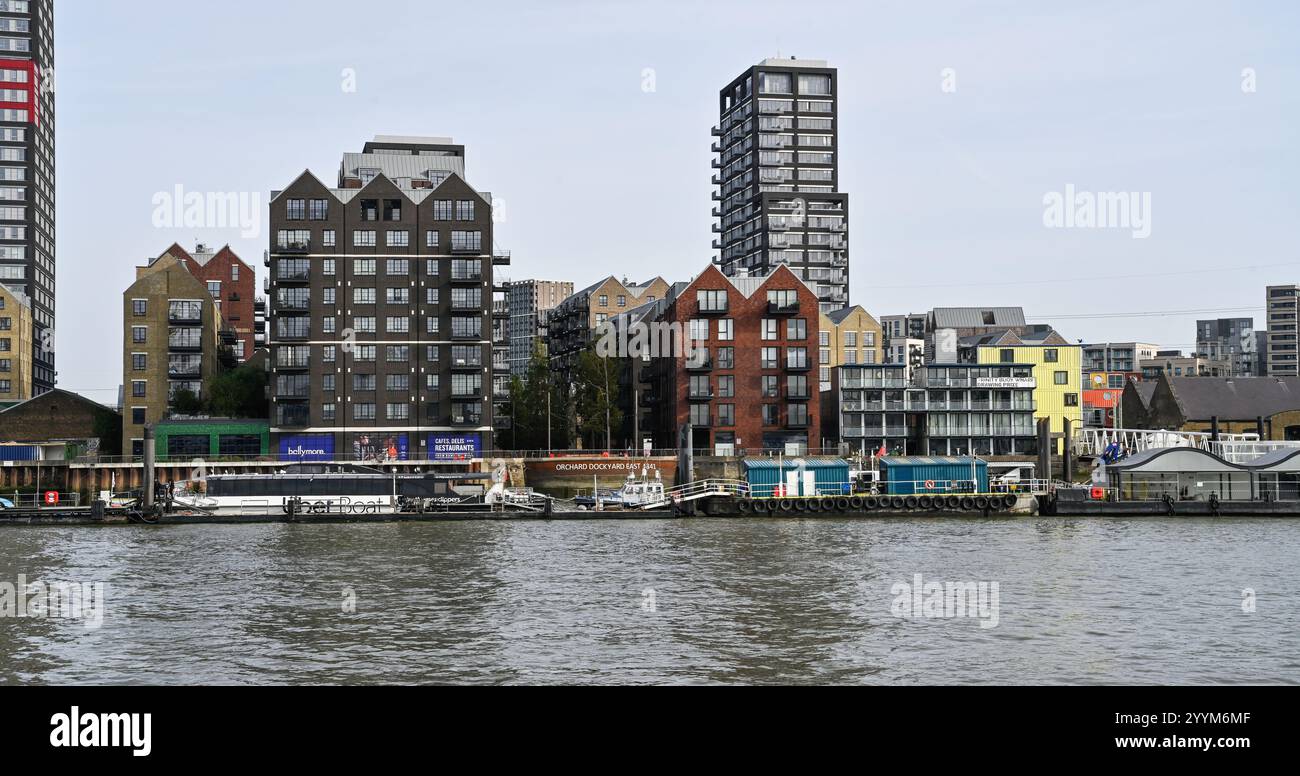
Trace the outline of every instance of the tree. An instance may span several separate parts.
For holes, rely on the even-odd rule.
[[[209,389],[208,409],[214,416],[247,419],[261,419],[269,417],[269,407],[266,395],[267,378],[265,370],[255,365],[244,364],[235,369],[219,375],[210,382]]]
[[[510,399],[505,408],[512,421],[512,428],[498,434],[500,446],[508,449],[521,450],[566,449],[571,445],[567,410],[567,387],[560,384],[540,343],[535,349],[524,377],[513,376],[510,385]],[[548,440],[548,417],[550,421],[550,432]]]
[[[203,413],[205,409],[204,402],[192,391],[183,389],[175,392],[169,402],[169,408],[173,413],[181,415],[195,415]]]
[[[575,382],[575,409],[578,420],[579,433],[592,449],[598,448],[613,449],[613,433],[622,427],[623,414],[620,408],[620,383],[621,365],[617,360],[600,357],[591,347],[580,354]]]

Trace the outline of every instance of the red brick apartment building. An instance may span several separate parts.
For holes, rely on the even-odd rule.
[[[657,358],[647,367],[654,390],[642,403],[652,408],[655,448],[677,448],[680,429],[691,422],[694,449],[730,454],[740,451],[779,450],[795,453],[820,446],[820,400],[817,367],[819,349],[820,309],[817,293],[782,264],[766,277],[728,277],[712,266],[685,287],[671,294],[657,323],[680,326],[686,340],[694,340],[705,350],[692,359],[679,352],[668,358]]]
[[[166,253],[182,259],[191,273],[206,285],[222,317],[223,326],[234,331],[237,338],[234,347],[236,359],[242,364],[252,356],[255,348],[254,335],[256,288],[254,270],[242,260],[227,246],[213,252],[206,245],[198,244],[193,252],[188,252],[174,244]]]

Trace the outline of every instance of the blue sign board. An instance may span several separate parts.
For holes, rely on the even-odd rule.
[[[307,435],[281,436],[279,452],[281,461],[306,462],[326,462],[335,460],[335,445],[334,434],[309,434]]]
[[[428,439],[429,457],[432,461],[445,462],[459,462],[483,458],[483,447],[481,435],[475,434],[459,435],[443,434],[431,434]]]

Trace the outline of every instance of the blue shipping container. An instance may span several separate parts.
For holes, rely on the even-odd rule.
[[[849,476],[849,463],[841,459],[762,458],[745,460],[746,480],[750,487],[751,498],[774,498],[777,487],[786,484],[789,472],[814,472],[817,495],[825,496],[848,495],[851,491]],[[792,494],[792,497],[798,495],[811,496],[812,494]],[[799,480],[803,482],[802,473]]]
[[[39,448],[35,446],[25,445],[4,445],[0,447],[0,461],[27,462],[32,461],[36,461],[40,459]]]
[[[984,460],[967,457],[888,457],[879,459],[888,495],[937,495],[951,493],[989,493],[988,463]]]

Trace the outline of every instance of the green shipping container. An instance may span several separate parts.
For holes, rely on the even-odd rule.
[[[951,493],[989,493],[988,463],[984,460],[967,457],[888,457],[879,459],[888,495],[935,495]]]
[[[799,497],[848,495],[851,491],[849,476],[850,463],[841,459],[762,458],[758,459],[747,459],[744,464],[752,498],[773,498],[778,487],[787,484],[789,472],[799,472],[802,492],[803,472],[814,472],[816,493],[788,492],[788,497]]]

